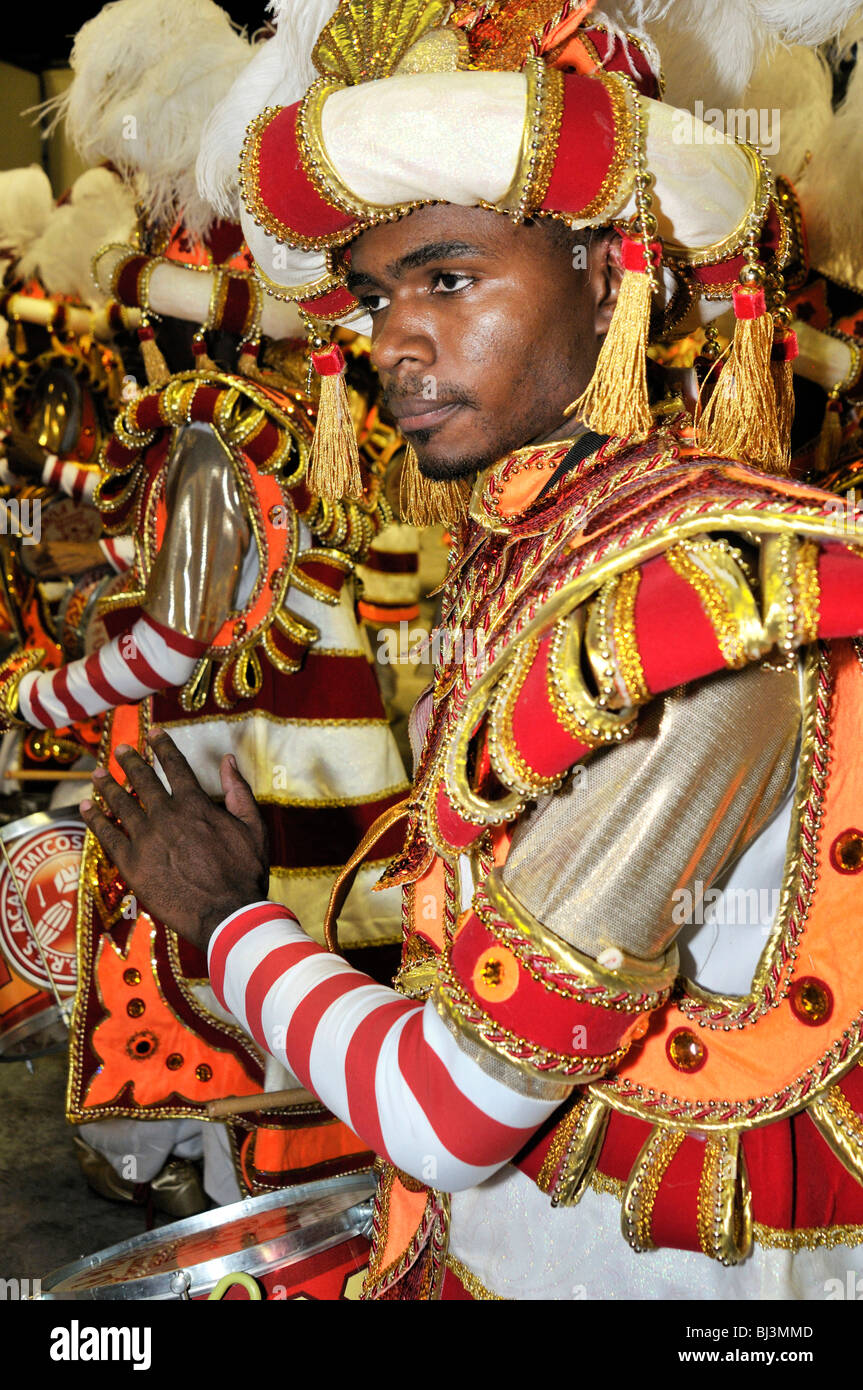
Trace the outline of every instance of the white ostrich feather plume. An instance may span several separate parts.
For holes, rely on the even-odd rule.
[[[35,165],[0,171],[0,256],[7,255],[17,259],[43,231],[54,208],[54,200],[49,179],[41,166]]]
[[[863,164],[863,62],[859,59],[849,81],[844,100],[812,148],[812,155],[796,183],[806,223],[812,264],[818,269],[863,289],[863,187],[859,172]]]
[[[275,34],[261,43],[250,62],[237,78],[227,95],[212,112],[203,132],[197,166],[198,192],[224,216],[236,218],[239,214],[237,167],[246,127],[267,105],[289,105],[301,99],[318,74],[311,60],[311,53],[318,36],[336,9],[336,0],[271,0],[268,9],[277,25]]]
[[[720,7],[705,6],[702,0],[617,0],[612,9],[637,32],[646,31],[658,46],[666,79],[666,100],[691,110],[698,99],[707,107],[737,108],[758,67],[783,45],[815,47],[840,34],[862,10],[861,0],[771,0],[723,0]]]
[[[790,48],[780,47],[760,64],[742,99],[742,105],[748,110],[764,113],[776,148],[774,153],[765,148],[765,155],[775,174],[781,174],[796,183],[812,153],[827,132],[833,120],[832,97],[832,73],[824,57],[815,49],[795,45]]]
[[[31,245],[20,261],[21,273],[37,275],[49,293],[72,295],[95,308],[104,302],[104,298],[96,288],[91,275],[91,261],[97,250],[107,242],[128,242],[133,235],[136,221],[134,200],[130,188],[116,175],[103,167],[85,171],[73,184],[68,201],[54,209],[42,234]]]
[[[65,118],[68,135],[86,160],[110,160],[134,185],[151,222],[169,224],[181,213],[192,236],[202,236],[215,218],[214,210],[198,196],[193,170],[205,121],[248,61],[250,47],[223,10],[209,0],[115,0],[78,31],[70,60],[74,76],[68,91],[52,106],[55,121]]]

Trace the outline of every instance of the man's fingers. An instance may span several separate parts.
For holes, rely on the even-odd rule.
[[[118,826],[111,822],[105,814],[92,801],[84,800],[79,804],[79,809],[86,824],[97,838],[108,856],[117,867],[124,878],[126,877],[130,847],[129,841]]]
[[[143,829],[146,824],[146,816],[140,805],[131,794],[126,791],[103,769],[97,769],[93,776],[93,782],[97,791],[102,797],[113,814],[127,831],[133,834]]]
[[[169,735],[163,730],[154,727],[148,736],[148,742],[155,753],[167,777],[171,791],[174,796],[184,796],[195,792],[205,795],[189,764]]]
[[[160,807],[164,807],[169,799],[169,794],[151,766],[131,747],[121,745],[115,751],[116,758],[123,770],[129,783],[141,799],[147,811],[151,812]]]
[[[230,754],[223,758],[220,767],[220,775],[226,810],[246,825],[254,837],[257,846],[263,849],[266,836],[264,824],[258,807],[248,783],[239,771],[234,756]]]

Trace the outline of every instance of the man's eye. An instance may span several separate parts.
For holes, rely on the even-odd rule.
[[[434,277],[434,287],[432,292],[441,293],[453,293],[463,290],[474,282],[472,277],[466,274],[457,272],[437,272]]]
[[[385,296],[377,294],[367,294],[360,296],[359,302],[362,306],[372,316],[388,306],[389,301]]]

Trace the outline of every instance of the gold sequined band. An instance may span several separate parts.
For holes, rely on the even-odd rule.
[[[732,612],[725,594],[719,586],[691,557],[682,545],[674,545],[665,552],[665,558],[670,567],[695,590],[713,629],[724,660],[729,667],[738,668],[744,664],[746,658],[739,624]]]
[[[644,703],[650,699],[650,693],[645,678],[635,632],[635,606],[641,575],[639,569],[631,569],[623,574],[620,578],[613,610],[613,642],[621,677],[627,692],[627,703],[632,704]]]

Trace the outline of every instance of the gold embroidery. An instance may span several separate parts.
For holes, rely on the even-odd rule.
[[[797,599],[798,622],[797,627],[797,640],[806,646],[817,640],[820,611],[820,588],[818,570],[820,547],[811,541],[803,541],[799,548],[794,580]]]
[[[447,1268],[452,1272],[462,1285],[471,1295],[473,1299],[481,1301],[506,1301],[499,1295],[490,1290],[463,1264],[452,1255],[448,1255],[446,1261]]]
[[[724,661],[729,667],[740,668],[746,663],[747,655],[742,632],[744,614],[739,605],[734,605],[730,588],[719,580],[715,572],[709,573],[696,560],[689,547],[679,544],[671,547],[664,555],[670,567],[695,590],[714,631]],[[750,599],[745,616],[751,622],[758,613],[750,594]]]

